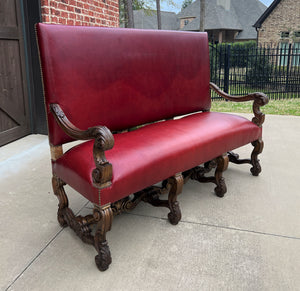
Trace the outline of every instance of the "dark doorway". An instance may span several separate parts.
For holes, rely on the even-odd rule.
[[[43,88],[41,78],[41,74],[39,60],[39,56],[36,39],[35,28],[35,24],[41,21],[41,7],[40,0],[22,0],[21,2],[23,7],[25,24],[25,33],[26,37],[25,48],[27,64],[28,76],[28,84],[30,99],[31,125],[32,133],[47,134],[47,125],[44,104]]]

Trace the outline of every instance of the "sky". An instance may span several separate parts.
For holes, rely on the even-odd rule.
[[[181,9],[182,4],[184,0],[172,0],[176,5],[176,7],[174,7],[168,4],[169,1],[168,0],[165,0],[161,1],[161,10],[164,11],[168,11],[178,13]],[[272,0],[260,0],[260,2],[261,2],[267,6],[268,6],[274,1]]]

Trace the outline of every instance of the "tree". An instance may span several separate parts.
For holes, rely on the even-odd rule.
[[[204,31],[205,19],[205,0],[200,0],[200,31]]]
[[[128,24],[127,22],[128,26],[126,27],[130,28],[134,28],[134,24],[133,11],[133,5],[132,0],[125,0],[126,3],[127,1],[127,12],[126,10],[128,17]]]
[[[144,2],[146,1],[140,0],[133,0],[132,4],[133,8],[133,10],[147,9],[148,7],[148,5]]]
[[[153,9],[154,0],[119,0],[119,16],[120,26],[124,25],[125,27],[130,28],[134,28],[133,10],[138,10],[143,9],[147,15],[151,15],[155,13]],[[161,29],[161,15],[160,0],[155,0],[156,4],[156,11],[157,15],[158,29]],[[176,5],[173,0],[167,0],[168,4],[172,6],[176,6]],[[193,1],[191,0],[185,0],[188,1]]]
[[[183,4],[182,5],[181,10],[182,10],[188,6],[194,1],[192,0],[184,0]]]
[[[137,0],[119,0],[119,18],[120,23],[124,23],[124,26],[127,28],[134,28],[133,8],[136,4],[137,7],[139,5],[139,1]]]
[[[160,0],[156,0],[156,4],[157,16],[158,30],[161,30],[161,13],[160,4]]]

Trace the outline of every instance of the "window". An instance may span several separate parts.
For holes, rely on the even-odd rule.
[[[292,66],[300,66],[300,42],[296,42],[292,44],[286,43],[280,43],[280,66],[286,66],[288,65],[288,60],[290,60],[290,62],[289,64]],[[291,49],[290,47],[291,45]]]
[[[280,43],[280,66],[287,66],[288,60],[289,47],[289,43],[283,42],[285,43]]]
[[[292,55],[292,66],[300,66],[300,42],[296,42],[293,44]]]
[[[281,31],[281,38],[289,38],[289,34],[291,34],[287,31],[283,31],[282,33]]]
[[[299,37],[300,39],[300,31],[295,31],[294,34],[295,37]]]

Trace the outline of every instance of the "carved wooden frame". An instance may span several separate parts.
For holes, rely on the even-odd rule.
[[[168,214],[168,218],[171,224],[177,224],[181,218],[181,213],[177,199],[177,196],[181,193],[184,180],[182,174],[179,173],[163,182],[163,186],[161,187],[152,186],[134,194],[133,198],[127,197],[114,203],[101,206],[94,204],[93,215],[79,216],[81,215],[76,216],[70,208],[67,196],[64,189],[65,182],[55,175],[53,175],[52,182],[53,190],[59,201],[58,208],[57,217],[59,224],[63,227],[70,226],[83,242],[94,245],[94,246],[98,253],[95,257],[95,262],[99,270],[103,271],[107,270],[112,261],[109,247],[106,238],[106,233],[111,229],[113,217],[125,211],[129,211],[136,207],[138,203],[142,201],[147,202],[155,206],[162,206],[170,209],[170,213]],[[167,193],[169,191],[168,200],[160,200],[159,195]],[[95,233],[93,236],[91,225],[95,225]]]
[[[228,94],[223,91],[214,83],[210,82],[210,88],[214,90],[218,94],[227,100],[238,102],[250,101],[253,100],[253,104],[252,107],[254,115],[252,122],[261,128],[264,122],[265,118],[265,114],[260,111],[260,107],[268,104],[269,100],[268,96],[263,93],[259,92],[249,94],[245,96],[233,96]],[[233,152],[228,152],[229,161],[236,164],[243,164],[247,163],[252,165],[252,168],[250,170],[253,176],[258,176],[261,171],[261,167],[259,161],[258,156],[263,150],[264,144],[261,138],[257,140],[252,142],[254,148],[251,154],[251,159],[239,159],[239,155]]]
[[[227,186],[226,188],[225,180],[223,176],[223,172],[228,168],[229,159],[227,153],[225,153],[213,160],[205,163],[203,167],[202,166],[198,166],[194,168],[183,173],[185,180],[189,179],[196,180],[199,182],[204,183],[208,183],[210,182],[216,184],[216,186],[214,190],[216,195],[219,197],[223,197],[227,191]],[[215,172],[213,176],[206,177],[205,175],[210,172],[213,168],[216,168]]]
[[[136,207],[138,203],[142,201],[158,207],[167,207],[170,211],[168,214],[168,219],[172,225],[176,225],[181,219],[181,211],[176,197],[182,192],[183,184],[190,179],[194,179],[200,182],[211,182],[216,184],[215,190],[216,196],[223,197],[227,190],[225,182],[222,174],[227,169],[229,161],[236,163],[249,163],[253,166],[251,170],[253,175],[258,175],[261,170],[257,156],[263,150],[263,142],[260,140],[252,142],[254,149],[250,159],[242,160],[234,153],[223,154],[215,159],[204,164],[204,167],[196,167],[183,173],[179,173],[162,182],[162,186],[152,186],[120,200],[103,206],[94,204],[93,214],[85,216],[76,216],[70,208],[67,196],[64,190],[65,182],[55,175],[53,175],[52,182],[54,193],[59,199],[57,217],[61,226],[70,226],[83,242],[94,245],[98,253],[95,257],[95,263],[100,271],[105,271],[112,262],[110,250],[106,238],[106,234],[111,228],[113,217],[125,211],[129,211]],[[112,134],[109,129],[104,126],[98,126],[90,128],[87,130],[81,130],[74,126],[68,119],[61,108],[58,104],[50,104],[50,109],[59,125],[66,134],[77,140],[85,140],[94,139],[93,153],[95,164],[95,168],[92,174],[94,186],[100,189],[106,188],[111,185],[112,173],[112,166],[105,156],[105,151],[111,149],[114,145],[114,139]],[[242,97],[238,101],[254,100],[253,108],[255,116],[252,121],[260,127],[263,122],[264,116],[259,110],[259,106],[266,104],[265,95],[258,95],[261,93],[255,93]],[[63,150],[61,145],[55,146],[51,145],[51,159],[55,161],[63,155]],[[216,168],[214,176],[205,177],[204,176],[214,168]],[[168,199],[164,200],[160,199],[160,195],[168,193]],[[95,225],[95,233],[93,236],[91,225]],[[227,95],[232,99],[236,101],[233,96]]]
[[[168,214],[168,219],[171,224],[176,225],[181,219],[181,211],[177,200],[177,196],[182,192],[184,181],[183,174],[179,173],[162,182],[162,186],[151,186],[140,191],[134,194],[130,197],[127,197],[116,202],[112,204],[112,208],[115,215],[118,215],[125,211],[127,212],[133,209],[142,201],[150,204],[156,207],[167,207],[170,211]],[[161,200],[158,196],[168,193],[168,200]]]
[[[219,197],[223,197],[226,192],[226,187],[222,173],[226,170],[228,163],[228,156],[225,154],[210,162],[206,163],[204,167],[196,167],[183,173],[179,173],[162,182],[162,186],[151,186],[130,196],[109,204],[102,206],[94,204],[93,215],[80,216],[76,216],[70,208],[67,196],[64,189],[66,183],[54,174],[52,180],[53,190],[59,201],[57,216],[59,224],[63,227],[70,226],[83,242],[94,245],[98,253],[95,258],[95,263],[100,271],[105,271],[112,262],[110,250],[106,238],[106,233],[111,229],[113,217],[114,216],[133,209],[142,201],[157,207],[167,207],[170,211],[168,214],[168,219],[171,224],[176,225],[181,219],[181,211],[176,197],[182,192],[183,184],[187,182],[189,178],[198,180],[200,182],[212,182],[216,184],[215,192]],[[208,172],[216,166],[215,177],[204,177],[204,174]],[[160,195],[168,193],[168,200],[161,200]],[[91,225],[95,225],[95,233],[93,236]]]
[[[83,242],[94,245],[94,246],[98,253],[94,259],[99,270],[104,271],[108,268],[111,262],[111,256],[108,244],[106,240],[106,234],[111,228],[113,217],[113,213],[110,203],[104,206],[94,205],[93,215],[81,216],[76,216],[69,207],[68,199],[63,187],[66,184],[58,177],[53,174],[52,182],[54,194],[58,197],[59,202],[57,215],[58,221],[62,227],[70,226]],[[91,225],[96,225],[95,233],[93,236]]]
[[[240,159],[238,154],[237,154],[233,152],[228,152],[229,161],[236,164],[245,164],[245,163],[253,165],[252,166],[252,168],[250,170],[253,176],[257,176],[260,174],[261,170],[261,166],[259,162],[258,155],[263,152],[264,143],[261,138],[251,143],[254,147],[254,148],[251,154],[251,158],[249,159]]]
[[[50,104],[50,109],[54,116],[58,124],[62,129],[65,133],[76,140],[87,140],[94,139],[93,155],[95,163],[95,168],[92,173],[93,183],[94,186],[101,189],[111,186],[112,172],[112,166],[107,160],[105,156],[105,151],[113,148],[114,144],[114,140],[113,136],[111,132],[107,127],[103,126],[98,126],[92,127],[86,130],[81,130],[76,127],[70,122],[61,108],[58,104]]]
[[[102,206],[94,204],[94,208],[93,215],[88,215],[84,217],[80,216],[75,216],[73,212],[68,206],[68,199],[63,187],[66,184],[58,177],[53,174],[52,182],[54,193],[58,198],[59,202],[57,215],[59,223],[62,227],[69,225],[82,240],[85,243],[93,244],[99,254],[94,259],[99,270],[104,271],[108,268],[111,261],[111,256],[108,244],[106,240],[106,232],[110,230],[113,217],[113,212],[110,204]],[[81,130],[74,126],[68,119],[61,108],[58,104],[50,104],[50,110],[53,114],[55,119],[64,132],[75,140],[87,140],[94,139],[93,155],[95,163],[95,168],[92,173],[93,185],[98,188],[102,189],[110,186],[112,178],[112,166],[107,160],[105,156],[105,151],[111,149],[114,145],[114,139],[112,134],[108,128],[104,126],[98,126],[92,127],[86,130]],[[63,155],[63,150],[61,145],[55,146],[51,145],[51,159],[54,161]],[[95,234],[91,234],[92,230],[89,225],[96,225]]]
[[[215,84],[211,82],[210,83],[210,88],[212,89],[218,94],[227,100],[237,102],[254,101],[252,107],[254,115],[252,122],[258,126],[261,127],[265,119],[265,115],[260,111],[260,107],[266,105],[269,101],[269,100],[268,96],[263,93],[259,92],[252,93],[244,96],[233,96],[228,94],[223,91]]]

